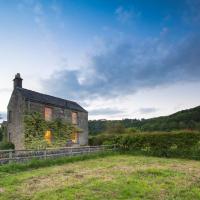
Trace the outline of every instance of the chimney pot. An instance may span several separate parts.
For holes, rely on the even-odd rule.
[[[17,86],[18,87],[22,88],[22,83],[23,79],[21,78],[20,73],[17,73],[15,76],[14,81],[13,79],[14,83],[14,90]]]

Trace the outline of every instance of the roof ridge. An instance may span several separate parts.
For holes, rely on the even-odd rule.
[[[27,89],[18,87],[15,88],[26,98],[32,101],[40,102],[41,103],[46,104],[44,103],[54,105],[56,107],[60,107],[83,112],[88,112],[85,109],[76,102],[65,99],[42,93]]]
[[[77,102],[66,99],[58,97],[51,95],[50,95],[43,93],[34,91],[29,89],[17,87],[17,89],[24,90],[25,90],[39,94],[51,97],[55,98],[66,101],[73,103],[76,103],[77,105]]]

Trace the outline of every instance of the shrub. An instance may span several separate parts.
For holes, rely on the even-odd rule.
[[[128,128],[126,128],[126,132],[129,134],[133,134],[138,132],[138,130],[136,128],[132,127]]]
[[[101,135],[94,136],[90,136],[89,139],[89,145],[95,146],[96,145],[111,144],[115,143],[114,142],[115,135],[107,134],[99,134]]]
[[[15,147],[13,143],[9,142],[0,142],[0,150],[14,149]]]

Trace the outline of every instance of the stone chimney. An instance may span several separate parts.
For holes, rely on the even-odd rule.
[[[22,88],[22,83],[23,79],[21,78],[20,73],[17,73],[15,76],[14,81],[13,79],[14,83],[14,90],[17,86],[18,87]]]

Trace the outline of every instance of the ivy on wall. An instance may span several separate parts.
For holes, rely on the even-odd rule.
[[[24,118],[25,130],[25,147],[28,149],[35,149],[51,147],[58,147],[65,146],[69,140],[73,132],[81,132],[81,130],[69,123],[63,122],[62,119],[57,119],[50,121],[45,121],[41,114],[37,112],[33,112],[33,113],[26,114]]]

